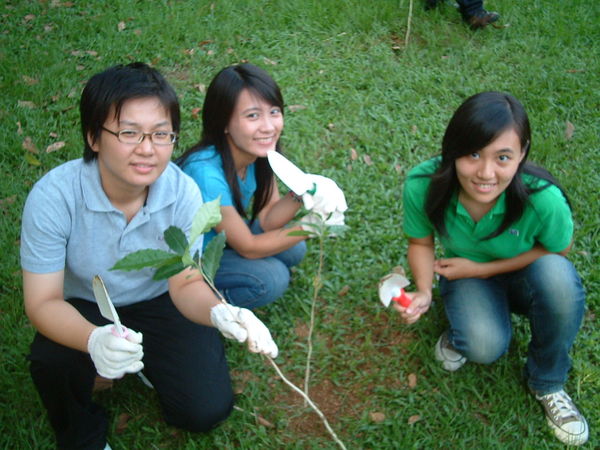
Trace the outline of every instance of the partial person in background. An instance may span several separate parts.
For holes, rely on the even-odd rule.
[[[511,95],[497,92],[483,92],[469,98],[456,110],[447,127],[442,143],[441,156],[422,162],[408,173],[404,187],[404,228],[409,240],[408,259],[417,290],[407,294],[413,302],[407,308],[393,303],[405,322],[414,324],[431,306],[434,275],[438,273],[440,290],[449,324],[435,345],[435,356],[447,371],[456,371],[468,362],[491,364],[508,351],[512,336],[511,313],[526,316],[532,333],[523,374],[529,389],[543,407],[548,423],[560,441],[570,445],[580,445],[588,440],[588,424],[564,389],[571,363],[569,353],[582,322],[585,298],[581,280],[574,266],[566,257],[572,245],[574,228],[571,209],[565,193],[554,178],[544,169],[526,162],[531,146],[531,133],[528,117],[521,103]],[[435,238],[445,250],[444,258],[435,258]]]
[[[188,269],[166,280],[154,281],[152,270],[124,272],[109,270],[115,263],[131,252],[150,248],[168,250],[162,234],[170,226],[177,226],[189,235],[195,215],[203,202],[197,185],[170,160],[180,127],[180,110],[176,93],[159,72],[142,63],[115,66],[93,76],[86,85],[81,96],[80,109],[84,149],[83,158],[67,162],[51,170],[36,183],[29,194],[23,212],[21,236],[21,258],[25,311],[37,331],[31,346],[30,373],[46,410],[60,449],[107,449],[108,413],[91,398],[96,374],[112,379],[143,370],[155,389],[166,423],[190,431],[208,431],[227,418],[233,407],[233,395],[223,344],[218,331],[227,337],[248,342],[249,350],[275,357],[278,351],[267,328],[249,310],[221,304],[201,275]],[[123,336],[117,334],[112,323],[101,316],[92,289],[92,278],[98,274],[102,275],[123,324],[128,328]]]
[[[501,16],[496,12],[487,11],[484,7],[483,0],[456,0],[459,6],[459,10],[464,21],[473,29],[483,28],[492,23],[496,22]],[[436,7],[446,0],[425,0],[425,8],[428,10]]]
[[[343,213],[347,208],[344,194],[332,179],[316,175],[310,175],[317,191],[300,196],[291,191],[280,197],[274,174],[267,159],[268,151],[280,151],[280,139],[284,124],[284,101],[279,87],[269,74],[257,66],[245,63],[224,68],[212,80],[207,90],[202,110],[202,134],[199,142],[186,151],[178,161],[183,170],[197,182],[205,201],[211,201],[220,197],[222,220],[205,238],[205,245],[219,232],[224,231],[227,243],[215,280],[216,287],[230,303],[252,309],[271,303],[283,295],[290,281],[290,269],[301,261],[306,251],[305,236],[289,236],[290,232],[303,229],[304,225],[291,223],[302,206],[310,199],[311,209],[308,218],[303,219],[303,223],[310,222],[317,214],[326,220],[326,225],[343,225]]]

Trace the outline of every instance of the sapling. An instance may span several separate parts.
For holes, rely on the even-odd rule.
[[[334,225],[330,226],[325,224],[325,220],[319,217],[312,216],[310,223],[300,222],[304,225],[305,231],[294,231],[289,233],[289,235],[304,235],[318,239],[319,247],[319,253],[317,270],[313,279],[312,288],[313,292],[310,313],[310,319],[307,340],[307,356],[305,369],[304,388],[304,392],[308,397],[312,356],[313,347],[312,342],[312,337],[316,316],[316,304],[319,292],[323,285],[322,278],[324,263],[324,245],[326,237],[330,237],[338,236],[344,233],[347,227],[339,225]]]
[[[214,277],[219,266],[226,241],[225,233],[223,231],[216,235],[207,245],[201,257],[198,249],[192,256],[191,251],[193,245],[201,235],[207,232],[221,222],[220,197],[212,201],[205,203],[200,207],[193,220],[189,240],[180,228],[171,226],[164,231],[164,239],[171,251],[156,249],[145,249],[130,253],[116,263],[111,269],[125,271],[140,270],[148,267],[156,269],[152,279],[159,280],[166,279],[179,273],[186,268],[190,267],[201,273],[204,279],[214,293],[221,302],[227,304],[226,300],[214,285]],[[263,355],[274,368],[281,379],[296,392],[304,398],[305,402],[309,404],[322,420],[326,428],[336,442],[342,449],[346,448],[330,426],[325,416],[308,396],[308,395],[296,386],[285,377],[273,359],[268,356]],[[327,228],[322,224],[314,224],[311,231],[302,231],[290,233],[297,233],[318,236],[320,241],[320,262],[318,272],[315,278],[313,306],[318,292],[317,281],[320,289],[320,280],[323,256],[323,240],[327,233],[323,230]],[[315,313],[311,310],[311,329]],[[344,227],[332,227],[337,229],[338,233],[342,232]]]

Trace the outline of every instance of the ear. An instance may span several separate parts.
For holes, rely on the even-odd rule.
[[[98,153],[99,152],[99,148],[98,141],[96,140],[94,140],[93,135],[90,133],[88,133],[87,136],[87,142],[89,146],[93,151]]]

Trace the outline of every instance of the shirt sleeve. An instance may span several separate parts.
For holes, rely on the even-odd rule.
[[[423,238],[434,234],[434,229],[425,212],[425,201],[429,184],[429,177],[414,176],[409,173],[405,182],[403,194],[404,219],[404,232],[408,237],[417,238]]]
[[[230,188],[226,180],[222,169],[213,165],[195,161],[191,161],[185,165],[184,172],[194,179],[199,187],[202,194],[202,198],[207,202],[214,200],[218,197],[221,197],[220,206],[233,206],[233,201]]]
[[[35,273],[51,273],[65,269],[66,253],[66,248],[69,237],[70,223],[70,212],[65,203],[51,193],[56,190],[46,188],[36,185],[27,197],[22,216],[20,253],[22,269]]]
[[[540,222],[540,230],[536,238],[539,243],[547,250],[551,252],[559,252],[564,250],[571,244],[572,240],[574,227],[571,211],[566,199],[558,187],[552,185],[545,189],[530,196],[532,201]]]

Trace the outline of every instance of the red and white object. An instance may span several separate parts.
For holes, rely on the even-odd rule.
[[[410,283],[404,275],[397,273],[390,273],[382,278],[379,283],[378,291],[380,300],[385,307],[389,307],[392,301],[399,303],[402,307],[409,307],[411,300],[405,293],[403,288],[409,285]]]

